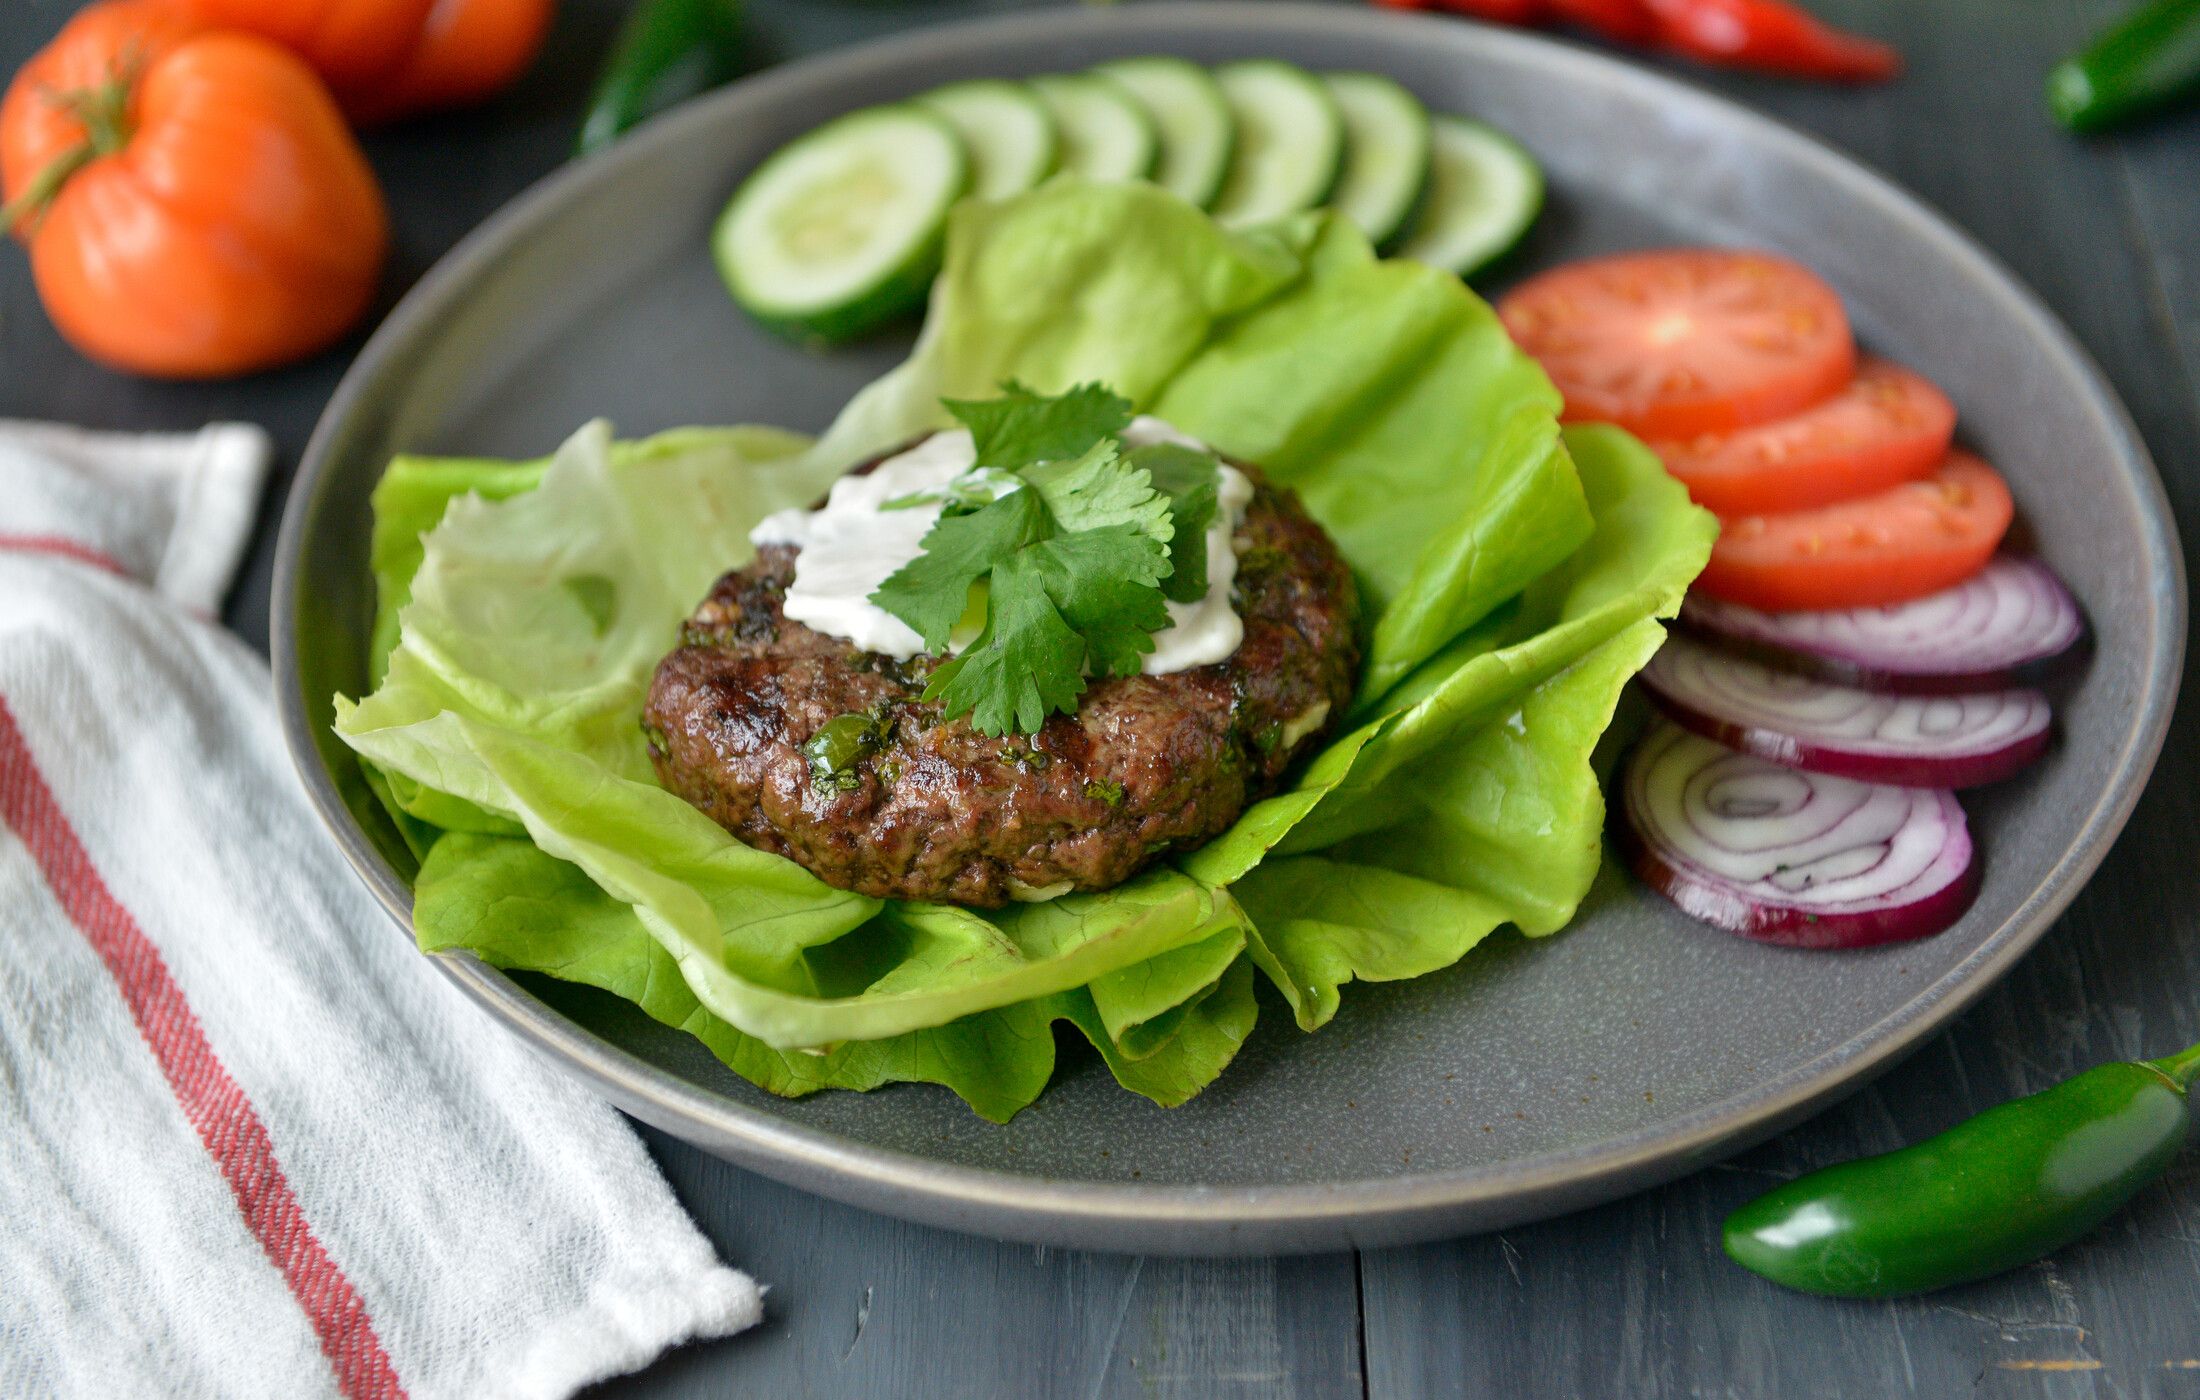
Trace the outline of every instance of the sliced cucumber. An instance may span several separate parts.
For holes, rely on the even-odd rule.
[[[1341,168],[1345,144],[1343,122],[1326,86],[1312,75],[1292,65],[1274,60],[1249,60],[1222,66],[1215,74],[1235,118],[1238,140],[1230,172],[1212,210],[1217,220],[1234,227],[1259,224],[1322,205],[1330,195]]]
[[[1061,136],[1061,169],[1092,180],[1138,180],[1151,176],[1159,154],[1159,138],[1154,120],[1137,100],[1112,80],[1089,73],[1047,75],[1031,79],[1029,85],[1054,116]]]
[[[968,186],[970,163],[964,143],[943,119],[915,105],[889,105],[854,112],[798,138],[767,159],[739,188],[715,228],[712,244],[718,267],[734,299],[758,319],[802,337],[834,342],[860,334],[920,304],[939,264],[948,210]]]
[[[1027,86],[1006,80],[980,79],[948,84],[914,99],[947,121],[963,139],[973,163],[971,193],[983,199],[1007,198],[1034,188],[1058,167],[1060,138],[1052,113]]]
[[[1160,157],[1152,179],[1167,190],[1202,208],[1212,205],[1228,172],[1236,140],[1236,124],[1220,86],[1206,70],[1186,60],[1167,56],[1146,56],[1102,64],[1093,71],[1116,81],[1149,111],[1160,133]]]
[[[1394,242],[1416,214],[1430,181],[1432,136],[1430,115],[1417,97],[1392,79],[1369,73],[1351,72],[1323,75],[1342,117],[1347,135],[1344,169],[1328,202],[1360,229],[1378,249]]]
[[[1506,135],[1482,123],[1442,114],[1433,120],[1433,170],[1429,193],[1421,212],[1395,253],[1466,277],[1483,268],[1516,245],[1540,212],[1544,195],[1543,172],[1526,150]]]

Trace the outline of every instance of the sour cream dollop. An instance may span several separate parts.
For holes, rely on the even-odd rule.
[[[922,638],[904,622],[868,600],[884,581],[922,553],[922,541],[942,512],[938,503],[885,511],[887,501],[947,487],[973,471],[977,455],[969,431],[941,431],[863,475],[842,476],[818,510],[792,509],[766,517],[750,534],[756,546],[789,545],[799,550],[783,607],[786,617],[860,648],[906,660],[923,652]],[[1167,674],[1223,661],[1243,643],[1243,624],[1230,601],[1238,562],[1234,540],[1254,492],[1245,474],[1225,464],[1219,467],[1218,508],[1206,534],[1209,588],[1204,596],[1190,603],[1168,602],[1170,626],[1154,634],[1155,650],[1143,659],[1144,674]],[[1165,441],[1204,451],[1207,446],[1154,417],[1140,416],[1120,436],[1129,448]]]

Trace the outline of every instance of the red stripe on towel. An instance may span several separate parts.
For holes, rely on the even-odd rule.
[[[15,552],[45,554],[69,559],[124,577],[133,577],[130,570],[117,560],[104,552],[65,537],[38,535],[0,534],[0,552]]]
[[[159,951],[105,884],[44,780],[4,697],[0,697],[0,820],[15,831],[71,920],[102,960],[182,1109],[229,1186],[243,1218],[303,1309],[333,1367],[341,1392],[352,1400],[403,1400],[405,1393],[359,1296],[314,1234],[274,1153],[270,1136],[247,1095],[222,1065]]]

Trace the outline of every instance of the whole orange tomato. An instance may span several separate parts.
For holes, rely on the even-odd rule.
[[[505,87],[527,67],[541,46],[556,0],[167,0],[182,13],[203,22],[256,33],[288,47],[311,63],[326,79],[349,115],[365,123],[482,100]]]
[[[156,0],[108,0],[85,9],[18,73],[0,104],[0,223],[27,244],[40,297],[61,333],[89,356],[117,368],[159,377],[206,378],[250,372],[303,357],[341,337],[368,309],[388,249],[388,220],[381,190],[323,82],[296,55],[254,35],[206,30]]]

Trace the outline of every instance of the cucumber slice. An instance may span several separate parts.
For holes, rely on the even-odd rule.
[[[1008,198],[1034,188],[1057,168],[1060,152],[1060,137],[1051,111],[1024,85],[999,79],[979,79],[950,84],[921,95],[915,101],[946,120],[964,141],[974,165],[970,193],[982,199]]]
[[[920,304],[939,265],[948,210],[968,186],[970,164],[964,144],[945,120],[917,106],[889,105],[856,111],[805,134],[773,154],[742,183],[714,229],[713,249],[721,275],[736,301],[761,321],[804,338],[832,342],[859,335]]]
[[[1466,277],[1488,265],[1516,245],[1540,212],[1544,195],[1544,177],[1533,157],[1510,137],[1482,123],[1442,114],[1433,120],[1433,169],[1430,190],[1422,211],[1395,253]]]
[[[1152,178],[1165,189],[1203,208],[1213,203],[1228,172],[1236,142],[1236,124],[1219,85],[1207,71],[1186,60],[1167,56],[1147,56],[1116,61],[1098,66],[1094,71],[1117,82],[1144,106],[1153,117],[1160,134],[1160,157]]]
[[[1139,180],[1152,175],[1159,154],[1159,139],[1154,120],[1132,95],[1111,80],[1090,73],[1045,75],[1030,80],[1031,88],[1054,116],[1061,136],[1061,169],[1092,180]]]
[[[1327,200],[1340,172],[1345,145],[1343,122],[1326,86],[1312,75],[1292,65],[1274,60],[1248,60],[1223,66],[1215,73],[1237,123],[1238,143],[1229,174],[1212,210],[1217,220],[1237,228],[1262,223],[1319,206]]]
[[[1371,73],[1349,72],[1324,75],[1324,80],[1341,114],[1348,137],[1344,169],[1330,198],[1331,206],[1360,228],[1372,244],[1381,249],[1395,241],[1416,214],[1430,181],[1432,132],[1430,115],[1419,99],[1394,80]]]

